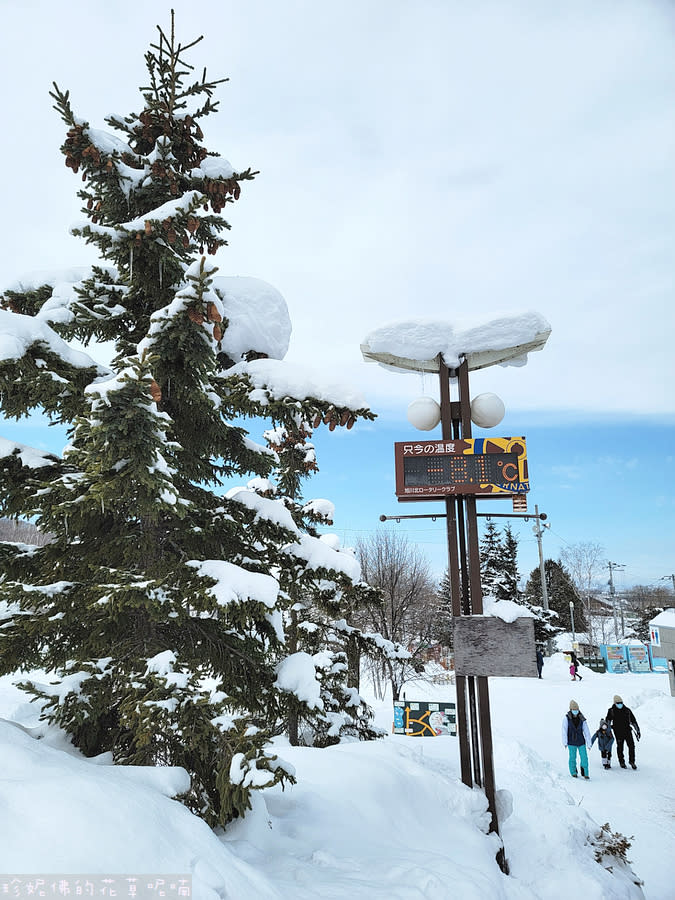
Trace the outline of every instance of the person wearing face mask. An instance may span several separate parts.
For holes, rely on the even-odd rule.
[[[593,736],[591,742],[591,747],[597,739],[603,765],[605,769],[611,769],[611,756],[612,746],[614,742],[614,736],[611,728],[604,719],[601,718],[598,729]]]
[[[587,748],[592,746],[590,731],[586,720],[579,708],[578,703],[571,699],[568,711],[562,720],[562,738],[563,746],[568,748],[569,764],[569,770],[572,777],[578,777],[577,764],[577,754],[578,752],[581,776],[588,781],[589,775]]]
[[[613,704],[609,709],[605,717],[606,723],[612,727],[616,739],[618,760],[621,768],[627,768],[624,757],[624,743],[628,745],[629,763],[632,769],[636,770],[635,755],[635,744],[633,738],[633,730],[639,742],[641,734],[638,724],[631,709],[624,705],[621,696],[615,694]]]

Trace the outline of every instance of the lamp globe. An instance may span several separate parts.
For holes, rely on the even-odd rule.
[[[423,431],[429,431],[436,427],[440,422],[441,414],[440,406],[433,398],[424,396],[412,401],[409,405],[407,411],[407,417],[409,422],[416,428]]]
[[[505,414],[505,407],[503,402],[496,394],[487,392],[476,396],[471,402],[471,420],[476,426],[484,428],[492,428],[499,424],[502,420]]]

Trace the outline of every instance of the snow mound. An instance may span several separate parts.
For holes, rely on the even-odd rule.
[[[243,276],[214,276],[213,288],[222,301],[228,325],[221,343],[222,349],[236,364],[251,351],[273,359],[283,359],[287,353],[292,329],[286,301],[278,290],[266,282],[256,278]]]

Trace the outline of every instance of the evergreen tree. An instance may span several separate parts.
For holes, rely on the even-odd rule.
[[[488,520],[480,545],[481,586],[484,596],[500,600],[519,601],[517,552],[518,548],[518,539],[508,524],[502,534],[492,521]]]
[[[650,643],[650,632],[649,623],[660,613],[664,611],[665,607],[652,605],[641,607],[636,613],[636,618],[627,636],[636,638],[644,643]]]
[[[324,746],[336,743],[344,736],[366,739],[381,736],[382,732],[372,726],[372,711],[358,691],[358,670],[362,654],[372,657],[399,656],[399,648],[379,635],[365,632],[348,621],[352,614],[378,599],[377,592],[360,581],[360,566],[353,552],[340,550],[336,535],[324,535],[314,546],[312,557],[304,560],[288,555],[279,573],[279,581],[287,601],[285,616],[287,639],[279,679],[283,690],[282,715],[286,731],[292,744]],[[276,484],[269,482],[259,484],[259,489],[277,496],[291,514],[304,542],[306,535],[319,539],[318,527],[332,525],[334,506],[329,500],[315,499],[305,502],[301,494],[302,481],[318,470],[311,426],[293,408],[287,406],[281,413],[284,422],[265,432],[265,438],[279,460],[273,473]],[[293,687],[300,679],[308,690],[300,697]],[[357,678],[350,677],[350,660],[355,662]]]
[[[488,520],[479,546],[480,560],[481,583],[483,596],[502,600],[505,587],[504,556],[504,548],[501,534],[492,520]]]
[[[439,617],[441,626],[439,632],[439,638],[443,644],[451,649],[454,647],[453,617],[452,604],[452,595],[450,575],[447,568],[438,586],[439,612]]]
[[[278,683],[285,653],[282,615],[289,603],[289,571],[306,572],[320,547],[323,561],[314,574],[338,583],[344,568],[338,554],[298,525],[291,509],[251,488],[222,493],[232,476],[267,478],[280,457],[249,439],[239,417],[261,414],[281,422],[291,408],[305,421],[347,425],[371,413],[311,394],[293,398],[261,346],[236,346],[229,296],[202,252],[216,253],[229,226],[220,214],[255,174],[249,169],[237,172],[226,160],[203,147],[202,119],[218,109],[212,95],[219,82],[195,77],[185,55],[202,38],[182,46],[175,38],[172,26],[145,55],[148,77],[141,112],[105,120],[115,134],[101,131],[74,114],[68,93],[54,86],[55,107],[69,128],[62,149],[68,168],[82,175],[85,222],[72,231],[98,248],[102,261],[65,296],[46,283],[1,295],[0,326],[14,339],[15,353],[0,360],[0,401],[5,417],[20,417],[37,408],[69,430],[70,445],[62,457],[5,441],[0,448],[0,514],[31,520],[53,539],[44,546],[1,543],[0,661],[3,673],[42,667],[51,673],[48,685],[26,680],[24,687],[43,701],[43,717],[63,728],[87,756],[110,750],[116,763],[184,765],[193,779],[183,802],[213,825],[226,823],[249,808],[249,791],[292,779],[292,771],[269,751],[269,740],[284,713],[287,693]],[[108,368],[68,343],[76,338],[86,346],[112,341],[115,356]]]
[[[499,589],[501,594],[500,599],[507,599],[517,602],[521,599],[518,585],[519,579],[517,555],[518,551],[518,539],[512,530],[510,524],[507,524],[504,530],[502,541],[502,581]]]
[[[544,562],[549,610],[556,613],[557,633],[572,631],[569,603],[574,602],[575,632],[586,632],[586,621],[583,607],[569,574],[561,562],[549,559]],[[537,566],[530,574],[525,590],[525,601],[532,607],[541,608],[542,599],[541,576],[540,570]]]

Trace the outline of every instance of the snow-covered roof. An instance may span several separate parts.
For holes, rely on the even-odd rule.
[[[433,371],[438,369],[437,356],[441,355],[448,368],[458,368],[462,358],[466,358],[471,370],[496,364],[507,365],[525,365],[528,352],[543,348],[551,329],[546,319],[534,310],[510,315],[504,315],[475,324],[453,323],[443,320],[418,318],[394,322],[371,331],[363,340],[361,350],[365,359],[377,361],[386,368],[398,371],[422,370]]]
[[[649,624],[658,626],[675,628],[675,608],[671,607],[664,610],[653,618]]]

